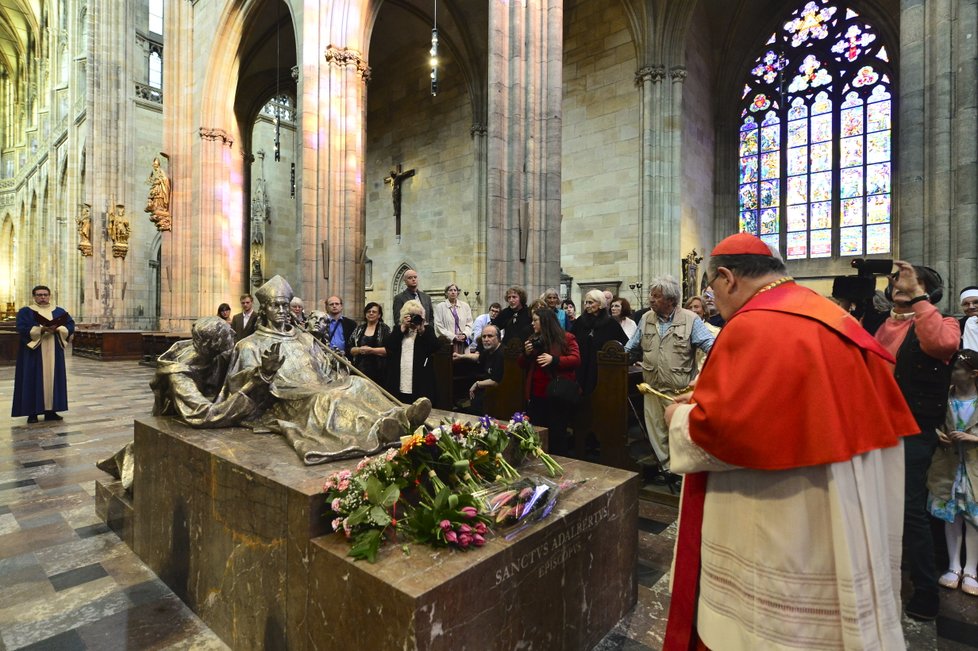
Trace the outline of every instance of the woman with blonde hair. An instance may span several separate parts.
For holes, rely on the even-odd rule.
[[[590,395],[597,383],[597,354],[608,341],[615,340],[624,345],[628,340],[620,323],[608,313],[604,292],[593,288],[585,294],[583,313],[573,322],[573,333],[580,348],[581,363],[578,369],[577,378],[584,395]]]
[[[387,378],[388,390],[400,401],[410,405],[420,397],[435,398],[435,375],[432,361],[432,357],[439,345],[433,328],[428,325],[425,319],[425,309],[417,299],[405,302],[401,308],[398,327],[394,328],[383,344],[387,352]]]

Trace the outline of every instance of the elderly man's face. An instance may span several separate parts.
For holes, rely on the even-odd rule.
[[[403,279],[406,285],[410,290],[414,291],[417,289],[419,282],[419,277],[417,271],[409,270],[404,274]]]
[[[481,338],[484,349],[488,351],[495,350],[500,344],[498,332],[494,326],[486,326],[481,333]]]
[[[663,317],[667,317],[673,313],[676,304],[671,300],[664,297],[660,289],[655,289],[650,292],[649,299],[650,307],[656,314]]]
[[[262,306],[264,315],[268,323],[271,328],[279,331],[283,331],[287,329],[290,323],[290,303],[291,297],[281,296],[275,296],[267,304]]]

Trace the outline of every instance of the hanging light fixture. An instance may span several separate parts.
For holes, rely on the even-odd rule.
[[[431,42],[431,47],[429,51],[430,57],[430,66],[431,70],[430,75],[430,91],[432,96],[436,96],[438,91],[438,45],[439,39],[437,27],[437,8],[438,0],[434,0],[433,24]]]
[[[282,109],[280,102],[280,38],[281,28],[280,13],[281,3],[276,3],[276,65],[275,69],[276,83],[275,95],[272,104],[274,115],[274,161],[280,162],[281,147],[280,134],[280,116]]]

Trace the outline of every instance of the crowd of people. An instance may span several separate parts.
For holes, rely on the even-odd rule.
[[[362,428],[384,442],[405,422],[417,422],[418,412],[397,412],[396,402],[415,406],[436,395],[433,356],[445,340],[452,343],[454,360],[477,368],[468,395],[474,413],[482,413],[487,389],[503,382],[503,344],[520,341],[519,366],[525,375],[525,406],[532,422],[550,429],[550,447],[557,454],[571,454],[567,431],[574,403],[596,389],[598,353],[607,342],[617,341],[640,368],[645,387],[643,423],[653,454],[647,461],[659,479],[684,487],[683,512],[677,548],[674,594],[666,648],[686,648],[693,637],[712,649],[722,640],[738,639],[743,648],[760,648],[805,624],[814,640],[902,649],[899,622],[900,560],[914,589],[902,612],[921,621],[938,615],[941,588],[978,595],[978,287],[967,287],[957,296],[964,318],[945,316],[936,307],[944,291],[941,275],[929,268],[896,260],[885,289],[857,321],[841,306],[793,282],[776,250],[743,233],[723,240],[712,252],[704,294],[683,299],[680,283],[668,275],[650,281],[647,307],[635,311],[626,298],[596,289],[585,292],[580,309],[552,287],[531,301],[522,287],[512,286],[483,314],[475,315],[452,282],[437,305],[421,288],[417,271],[408,270],[387,322],[380,303],[367,302],[358,321],[345,315],[342,297],[329,296],[322,310],[308,312],[287,286],[270,293],[259,312],[250,293],[240,296],[240,313],[222,303],[208,328],[221,331],[222,351],[270,328],[244,368],[228,368],[227,382],[236,383],[222,407],[210,397],[185,408],[218,418],[239,410],[253,410],[278,370],[272,360],[281,345],[296,346],[296,359],[309,355],[301,341],[285,336],[291,327],[309,335],[395,401]],[[57,420],[67,407],[63,349],[75,326],[69,314],[51,302],[51,290],[39,284],[32,292],[33,303],[17,314],[23,345],[18,359],[12,415]],[[328,394],[299,392],[274,420],[279,424],[322,411]],[[939,569],[931,528],[932,517],[943,522],[948,567]],[[301,424],[285,434],[308,445],[307,456],[319,454],[316,441],[307,442]],[[203,343],[185,355],[214,358]],[[838,616],[814,618],[829,602]],[[732,527],[749,533],[731,540]]]

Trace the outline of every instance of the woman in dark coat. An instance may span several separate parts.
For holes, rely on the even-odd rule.
[[[525,394],[527,401],[527,413],[532,424],[549,428],[549,451],[562,455],[567,454],[567,423],[574,406],[547,397],[547,387],[556,374],[571,381],[575,379],[575,371],[580,363],[580,355],[574,335],[563,331],[553,310],[543,307],[533,311],[531,319],[533,333],[524,345],[524,354],[518,358],[519,365],[526,371]]]
[[[603,292],[591,289],[585,296],[583,313],[574,322],[572,331],[576,338],[580,348],[581,364],[577,372],[577,379],[584,395],[589,395],[595,388],[597,381],[597,354],[608,341],[616,340],[624,346],[628,341],[619,322],[609,314]]]
[[[347,347],[354,366],[377,384],[384,385],[386,378],[386,358],[387,352],[384,346],[386,339],[391,335],[391,329],[383,321],[383,309],[377,302],[368,302],[364,309],[364,322],[357,326],[350,336]]]
[[[440,346],[432,326],[425,321],[425,309],[418,300],[408,300],[400,310],[399,326],[394,329],[384,343],[387,354],[387,387],[389,392],[404,404],[413,404],[419,397],[435,398],[435,376],[432,357]]]

